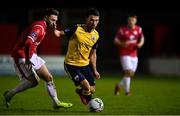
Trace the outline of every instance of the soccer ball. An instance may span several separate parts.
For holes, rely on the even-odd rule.
[[[103,101],[99,98],[93,98],[88,104],[89,111],[92,112],[100,112],[104,109],[104,105]]]

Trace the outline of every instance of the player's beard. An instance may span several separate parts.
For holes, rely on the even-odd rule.
[[[47,27],[47,28],[52,29],[54,29],[53,23],[52,23],[48,21],[46,21]]]
[[[53,29],[53,24],[49,24],[49,29]]]

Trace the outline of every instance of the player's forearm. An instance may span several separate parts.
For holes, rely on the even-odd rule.
[[[123,43],[120,39],[116,38],[114,40],[114,44],[121,46],[124,45],[124,41]]]
[[[96,53],[93,53],[90,58],[91,64],[94,72],[97,72],[96,62],[97,58]]]
[[[121,41],[117,39],[119,38],[115,38],[114,40],[114,44],[118,45],[122,44],[119,42]]]
[[[144,37],[142,37],[139,42],[138,44],[138,48],[141,48],[144,44]]]
[[[65,35],[64,31],[54,30],[54,34],[56,37],[60,37],[64,35]]]

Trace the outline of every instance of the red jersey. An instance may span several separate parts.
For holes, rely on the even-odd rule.
[[[126,42],[125,41],[129,43],[128,46],[124,47],[120,46],[119,49],[120,56],[121,55],[126,55],[134,57],[138,56],[137,55],[137,45],[139,41],[139,39],[143,37],[142,27],[141,29],[141,27],[136,25],[135,27],[131,29],[126,26],[124,26],[120,27],[120,28],[117,33],[116,37],[122,41],[122,42]]]
[[[11,56],[16,60],[14,61],[18,61],[19,58],[25,58],[27,57],[25,52],[28,52],[29,56],[30,59],[32,55],[32,54],[37,52],[36,51],[37,47],[41,42],[43,40],[46,33],[46,27],[47,29],[46,22],[43,20],[39,21],[34,22],[32,25],[31,25],[23,32],[22,33],[18,38],[17,42],[11,54]],[[32,43],[30,46],[29,51],[27,51],[25,46],[27,45],[25,44],[28,39],[29,39],[33,42]]]

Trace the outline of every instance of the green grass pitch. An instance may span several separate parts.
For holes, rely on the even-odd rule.
[[[0,115],[9,114],[24,115],[28,114],[33,115],[40,115],[44,114],[49,115],[96,115],[94,114],[101,115],[158,115],[162,115],[171,114],[180,115],[180,77],[155,76],[136,75],[132,80],[132,86],[131,84],[132,92],[132,96],[128,97],[124,95],[124,91],[122,90],[119,96],[114,96],[113,92],[115,84],[122,78],[119,76],[102,76],[100,80],[96,80],[96,92],[92,97],[98,97],[102,99],[104,103],[104,110],[99,113],[89,113],[87,107],[82,104],[79,97],[75,92],[75,88],[72,82],[69,78],[65,77],[57,78],[55,75],[55,82],[59,98],[66,102],[71,102],[74,104],[72,108],[68,109],[64,109],[54,110],[52,107],[51,100],[46,91],[43,80],[41,80],[39,85],[34,88],[28,90],[24,92],[18,94],[12,99],[10,108],[6,109],[2,102],[3,98],[2,95],[4,91],[9,89],[15,86],[19,82],[18,77],[14,76],[0,76]]]

